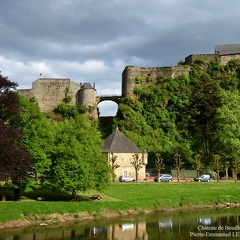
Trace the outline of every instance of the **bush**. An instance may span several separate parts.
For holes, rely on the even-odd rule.
[[[142,83],[142,78],[140,76],[136,76],[138,77],[135,77],[135,83],[138,84]]]

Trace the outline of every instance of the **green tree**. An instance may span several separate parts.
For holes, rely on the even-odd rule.
[[[222,163],[221,158],[218,154],[214,155],[213,156],[213,168],[217,173],[217,181],[221,180],[220,179],[220,175],[218,174],[222,171],[223,167]]]
[[[213,137],[215,132],[216,122],[217,109],[222,105],[221,100],[221,95],[219,89],[218,82],[212,79],[208,75],[203,75],[195,85],[192,90],[192,94],[189,100],[187,126],[195,141],[195,148],[199,149],[198,145],[203,146],[204,157],[205,163],[209,163],[210,145],[210,141]]]
[[[240,171],[240,162],[239,160],[235,155],[231,162],[232,169],[233,175],[234,180],[235,178],[235,183],[237,180],[237,175]]]
[[[193,168],[197,170],[197,176],[199,182],[200,171],[204,168],[203,167],[201,160],[201,155],[200,154],[196,154],[195,157],[195,163],[193,164]]]
[[[104,155],[102,154],[101,149],[102,141],[100,138],[100,134],[97,130],[97,126],[90,123],[84,115],[80,115],[74,119],[65,120],[62,122],[54,122],[55,134],[53,147],[49,151],[50,158],[51,163],[45,177],[45,185],[54,190],[59,190],[71,193],[74,198],[78,191],[85,191],[89,189],[95,189],[100,190],[105,187],[110,183],[110,176],[111,170]]]
[[[119,168],[120,166],[117,162],[117,157],[119,156],[115,155],[113,154],[115,153],[111,153],[110,152],[111,156],[109,160],[111,169],[112,169],[112,181],[113,183],[116,176],[115,172],[114,174],[115,169]]]
[[[239,90],[239,77],[240,63],[239,59],[231,59],[226,65],[223,66],[222,65],[223,69],[221,69],[221,75],[218,76],[219,81],[220,79],[220,84],[223,89],[229,91],[234,91]]]
[[[163,158],[160,157],[162,156],[158,153],[154,155],[156,156],[155,160],[155,167],[157,170],[158,178],[158,182],[159,180],[161,170],[164,170],[165,166],[165,164],[163,162]]]
[[[224,164],[225,176],[227,180],[228,178],[228,171],[230,166],[230,162],[228,161],[227,160]]]
[[[53,122],[49,122],[44,118],[40,119],[35,119],[29,122],[29,124],[25,125],[24,130],[24,135],[22,140],[23,144],[27,147],[33,158],[32,165],[32,172],[33,170],[31,182],[29,182],[29,188],[31,188],[31,185],[35,187],[39,187],[39,183],[43,183],[46,178],[46,174],[49,170],[51,165],[51,154],[52,150],[55,146],[55,142],[56,130],[53,125]]]
[[[17,95],[15,91],[18,84],[9,80],[8,77],[3,77],[0,73],[0,119],[2,119],[6,125],[7,124],[8,124],[12,126],[18,121],[19,111],[19,100]]]
[[[238,91],[221,91],[222,99],[223,99],[223,103],[222,107],[218,108],[218,114],[216,119],[217,123],[216,128],[216,133],[214,139],[215,144],[214,147],[215,151],[221,155],[225,161],[229,161],[234,158],[235,155],[240,155],[240,117],[239,119],[240,113],[240,105],[239,107],[240,97]]]
[[[133,166],[135,170],[136,182],[138,182],[138,174],[139,170],[143,167],[144,163],[143,165],[143,160],[141,156],[138,155],[140,154],[135,154],[131,156],[134,158],[129,162],[133,165]]]
[[[36,121],[40,121],[46,118],[45,117],[40,111],[35,101],[35,99],[30,99],[30,100],[19,94],[18,95],[19,102],[20,106],[20,110],[19,117],[17,124],[17,127],[23,130],[28,126],[35,123]]]
[[[59,119],[62,121],[55,121],[56,117],[52,113],[51,118],[47,118],[40,113],[36,105],[23,97],[21,100],[21,125],[24,132],[23,142],[28,148],[33,158],[33,175],[36,187],[39,183],[48,188],[53,190],[57,190],[71,193],[74,198],[78,191],[85,191],[89,189],[96,189],[100,190],[109,184],[111,170],[104,155],[101,151],[102,142],[98,128],[97,122],[89,119],[84,115],[82,115],[77,112],[74,118],[71,117]]]
[[[54,141],[56,133],[53,127],[53,121],[45,117],[39,110],[35,102],[27,99],[21,95],[19,96],[20,104],[20,118],[18,123],[20,128],[22,129],[24,133],[22,138],[22,142],[28,149],[32,157],[32,172],[31,177],[28,182],[28,187],[29,191],[32,187],[40,187],[39,183],[43,183],[45,178],[46,173],[51,165],[50,151],[54,146]]]
[[[72,92],[71,92],[69,87],[66,87],[65,92],[65,96],[63,100],[64,103],[68,104],[72,101],[73,95],[72,97]]]
[[[62,115],[62,117],[67,118],[71,118],[71,117],[75,118],[79,113],[78,111],[78,107],[76,106],[70,106],[65,102],[63,102],[58,105],[54,111],[57,115],[58,114]]]
[[[175,162],[174,166],[177,171],[177,179],[179,183],[180,178],[180,174],[182,167],[183,166],[185,162],[182,161],[181,157],[182,156],[176,153],[174,156],[174,162]]]

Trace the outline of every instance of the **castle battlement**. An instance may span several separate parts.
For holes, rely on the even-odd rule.
[[[96,94],[95,83],[93,86],[89,83],[81,83],[79,84],[67,78],[40,78],[32,83],[32,89],[20,89],[18,92],[28,98],[35,97],[40,110],[43,112],[50,112],[57,107],[56,106],[62,102],[66,95],[66,90],[71,94],[72,98],[71,105],[78,104],[86,105],[89,109],[89,115],[97,118],[97,106],[99,102],[106,100],[112,100],[118,103],[121,97],[135,97],[134,92],[134,88],[139,84],[146,85],[152,82],[155,82],[160,79],[174,78],[183,75],[188,75],[190,69],[190,65],[196,60],[202,59],[204,60],[211,61],[218,60],[221,64],[225,64],[232,59],[240,59],[240,44],[225,44],[223,45],[215,45],[215,54],[192,54],[186,57],[182,64],[177,66],[157,67],[148,67],[126,66],[122,74],[122,96],[112,97],[97,97]]]

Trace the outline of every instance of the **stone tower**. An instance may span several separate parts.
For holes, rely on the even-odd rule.
[[[98,113],[96,103],[96,93],[95,84],[93,84],[93,86],[89,83],[80,83],[80,89],[78,95],[79,103],[82,105],[86,105],[84,106],[88,107],[88,115],[94,117],[94,118],[98,118]]]

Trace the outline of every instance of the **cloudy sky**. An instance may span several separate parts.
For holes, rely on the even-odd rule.
[[[96,83],[97,95],[112,94],[121,94],[121,74],[126,65],[145,67],[173,66],[190,54],[203,53],[214,53],[215,44],[240,43],[240,32],[239,28],[240,18],[239,10],[240,4],[239,0],[115,0],[2,0],[0,10],[0,69],[2,75],[19,84],[19,89],[31,88],[33,81],[39,79],[42,72],[42,77],[57,78],[69,78],[74,81]],[[100,111],[102,115],[112,115],[113,104],[102,103]]]

